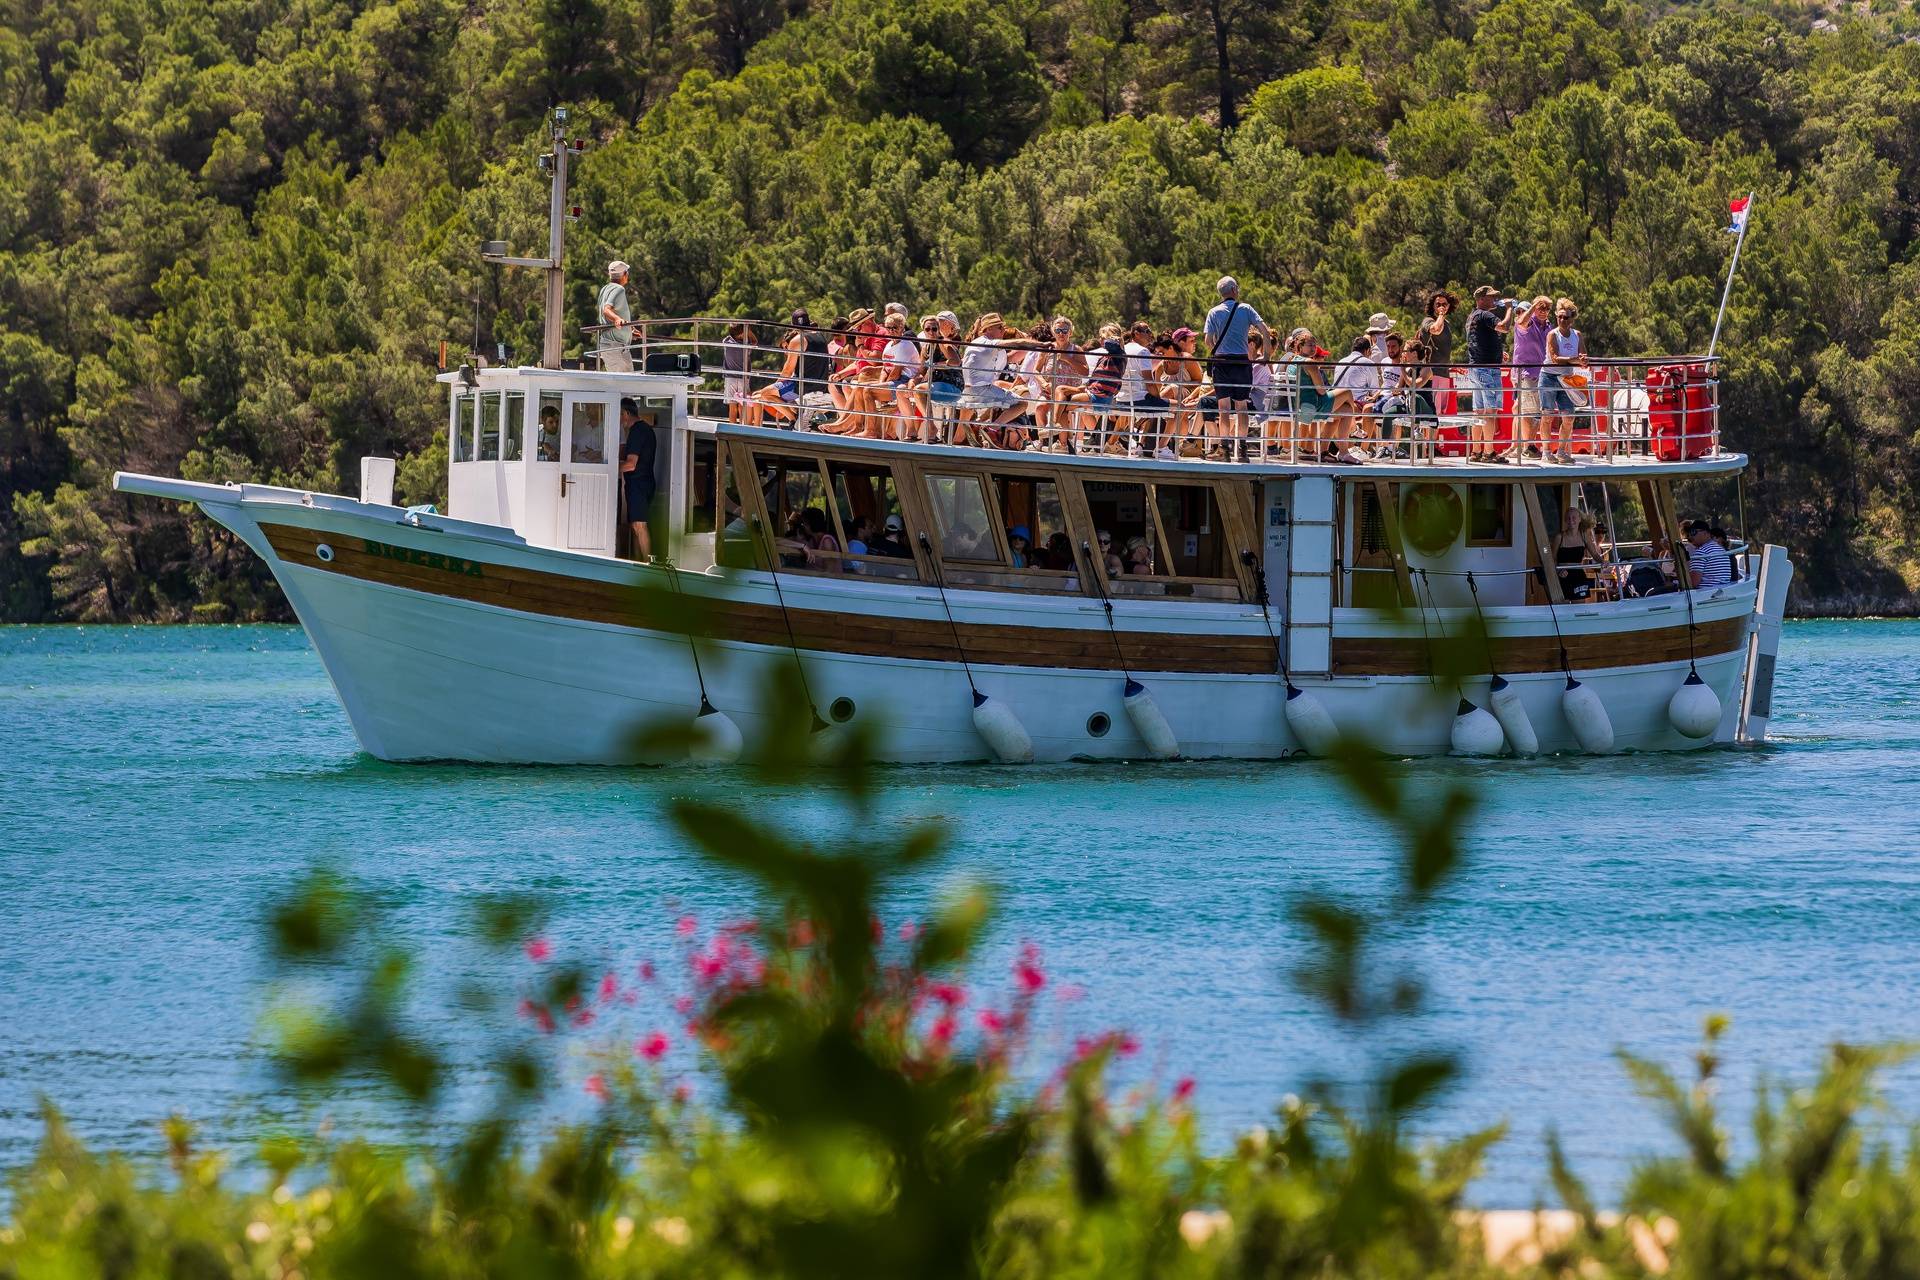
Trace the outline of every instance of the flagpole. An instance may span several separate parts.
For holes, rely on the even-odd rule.
[[[1746,200],[1738,234],[1708,350],[1707,355],[1710,360],[1714,358],[1740,256],[1746,234],[1751,222],[1753,192],[1750,191]]]

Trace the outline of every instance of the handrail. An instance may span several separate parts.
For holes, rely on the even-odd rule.
[[[1444,457],[1515,458],[1516,452],[1566,462],[1629,459],[1685,460],[1720,456],[1718,357],[1588,357],[1585,364],[1534,374],[1530,366],[1281,357],[1250,362],[1253,385],[1245,399],[1220,397],[1212,378],[1220,363],[1195,349],[1122,360],[1115,395],[1093,386],[1098,347],[1054,346],[1015,331],[991,343],[909,329],[903,334],[714,317],[633,320],[638,353],[685,350],[701,357],[701,379],[689,394],[700,416],[859,437],[1071,453],[1300,462],[1437,461]],[[758,341],[759,329],[855,338],[858,346],[826,354]],[[962,368],[966,351],[988,346],[1008,355],[990,383]],[[884,353],[896,336],[914,340],[919,364],[904,381],[886,374],[905,368]],[[719,330],[741,323],[755,328],[755,341],[722,343]],[[960,393],[934,395],[935,382],[963,387]],[[926,348],[937,342],[942,358],[929,365]],[[1024,368],[1033,352],[1044,353],[1035,368]],[[744,368],[725,368],[728,353]]]

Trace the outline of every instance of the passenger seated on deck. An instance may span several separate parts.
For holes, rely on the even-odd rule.
[[[772,417],[776,423],[790,422],[795,418],[801,393],[800,386],[802,358],[809,348],[810,314],[804,309],[795,309],[790,316],[791,328],[780,344],[785,354],[782,367],[775,381],[752,395],[745,408],[745,425],[758,427],[766,417]]]
[[[1145,537],[1137,535],[1129,539],[1126,549],[1126,573],[1130,575],[1150,575],[1153,571],[1151,561],[1151,551]]]
[[[871,554],[904,559],[912,558],[904,540],[904,520],[899,514],[891,514],[886,517],[882,535],[868,545]]]
[[[1097,554],[1100,558],[1104,569],[1105,576],[1112,578],[1122,576],[1125,571],[1124,566],[1119,555],[1112,549],[1110,532],[1103,529],[1097,531]]]
[[[1650,544],[1650,558],[1632,566],[1626,581],[1626,595],[1639,598],[1671,593],[1678,589],[1672,579],[1672,564],[1669,545],[1665,539],[1655,537]]]
[[[1555,562],[1561,566],[1582,566],[1588,563],[1598,564],[1605,558],[1594,535],[1595,521],[1574,507],[1568,507],[1564,513],[1562,527],[1555,540]],[[1585,601],[1592,594],[1593,576],[1582,567],[1564,567],[1556,570],[1563,593],[1569,600]]]
[[[1011,556],[1011,568],[1024,568],[1035,567],[1027,526],[1015,526],[1009,530],[1009,544]]]
[[[1743,577],[1738,561],[1734,559],[1729,536],[1722,527],[1716,525],[1710,527],[1710,533],[1714,541],[1728,554],[1730,571],[1732,581],[1739,581]]]
[[[1682,526],[1689,544],[1689,574],[1692,586],[1697,589],[1710,589],[1727,585],[1733,579],[1731,558],[1725,548],[1713,540],[1710,524],[1704,521],[1695,521]]]

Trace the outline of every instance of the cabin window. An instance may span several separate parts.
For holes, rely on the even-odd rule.
[[[685,531],[690,534],[704,534],[717,532],[718,470],[718,443],[710,436],[694,435],[689,437],[689,473],[687,491],[687,515]]]
[[[474,436],[476,412],[476,397],[470,394],[456,397],[452,449],[452,461],[457,462],[471,461],[474,457]]]
[[[1156,484],[1154,488],[1156,512],[1170,559],[1170,574],[1182,577],[1225,579],[1233,576],[1226,546],[1226,540],[1214,491],[1209,486]]]
[[[1016,476],[997,476],[996,483],[1001,510],[1011,540],[1014,530],[1025,530],[1028,544],[1022,568],[1073,572],[1076,568],[1070,533],[1058,484],[1053,479]]]
[[[772,528],[780,569],[838,573],[841,563],[837,552],[803,548],[798,541],[803,532],[814,538],[822,530],[841,542],[828,502],[826,481],[818,459],[801,456],[780,457],[755,453],[759,482]],[[819,515],[805,515],[810,509]]]
[[[1511,545],[1513,491],[1511,485],[1467,485],[1468,507],[1468,546],[1503,547]]]
[[[539,418],[535,436],[534,460],[539,462],[558,463],[561,456],[562,394],[555,392],[543,392],[540,396]]]
[[[1096,535],[1106,533],[1110,539],[1110,553],[1120,559],[1122,574],[1158,574],[1161,555],[1151,520],[1146,485],[1088,481],[1083,486]]]
[[[935,517],[942,558],[987,563],[1002,563],[998,539],[994,533],[987,505],[984,486],[978,476],[930,474],[925,478],[929,501]]]
[[[504,399],[504,415],[502,424],[503,438],[502,458],[506,461],[520,461],[523,457],[523,436],[525,428],[526,395],[522,392],[507,392]]]
[[[722,445],[720,452],[721,478],[721,506],[726,519],[721,529],[716,558],[719,563],[739,567],[753,567],[756,562],[752,532],[745,505],[740,497],[739,473],[734,464],[734,455],[731,448]]]
[[[865,542],[874,558],[848,564],[851,571],[871,576],[913,579],[919,578],[907,534],[900,497],[890,468],[831,462],[827,466],[834,502],[851,549],[858,527],[866,530]],[[902,528],[890,534],[887,529],[888,518],[898,518]],[[879,544],[894,549],[894,554],[873,554],[872,548]]]
[[[495,461],[500,459],[500,441],[502,392],[485,392],[480,397],[480,411],[477,426],[477,459],[481,461]]]
[[[579,400],[573,404],[569,461],[576,464],[603,464],[607,457],[607,406],[603,400]]]
[[[1370,485],[1354,487],[1357,498],[1355,529],[1356,549],[1361,556],[1384,557],[1389,555],[1389,548],[1385,527],[1384,515],[1377,495]]]

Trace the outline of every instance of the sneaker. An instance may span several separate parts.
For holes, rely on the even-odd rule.
[[[1167,461],[1178,461],[1177,455],[1169,448],[1163,445],[1155,451],[1154,457],[1158,460]]]
[[[1125,457],[1132,459],[1138,459],[1142,457],[1140,446],[1136,443],[1127,445],[1125,453]]]

